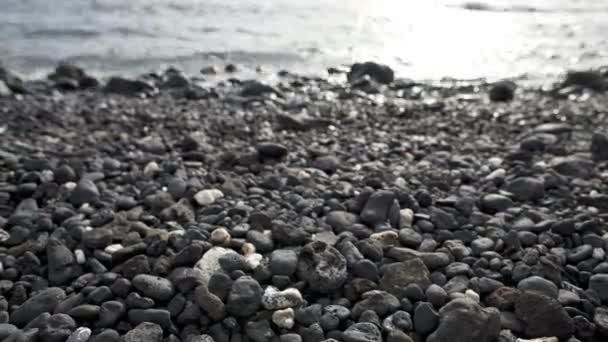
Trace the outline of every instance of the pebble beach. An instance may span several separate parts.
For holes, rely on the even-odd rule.
[[[226,80],[211,84],[173,68],[135,78],[122,77],[96,78],[75,65],[61,64],[45,79],[23,81],[9,70],[0,68],[0,341],[93,342],[595,342],[608,340],[608,95],[608,73],[604,70],[567,73],[559,82],[535,87],[519,86],[510,80],[493,83],[451,80],[423,83],[396,77],[390,67],[370,62],[330,70],[327,77],[311,78],[281,70],[277,83],[240,79],[233,69],[204,68],[204,74],[227,73]]]

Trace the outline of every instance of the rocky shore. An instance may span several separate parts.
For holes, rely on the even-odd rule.
[[[25,82],[0,67],[0,341],[89,342],[425,342],[606,341],[608,337],[608,134],[608,82],[604,71],[568,73],[563,82],[542,88],[519,88],[511,81],[490,84],[450,80],[427,85],[396,77],[390,68],[373,63],[354,64],[345,76],[337,68],[329,71],[343,80],[307,78],[283,72],[277,84],[232,79],[210,87],[174,69],[135,80],[118,77],[100,81],[73,65],[62,65],[46,80]]]

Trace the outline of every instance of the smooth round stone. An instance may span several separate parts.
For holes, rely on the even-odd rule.
[[[492,239],[483,237],[484,238],[479,238],[472,241],[471,244],[471,249],[474,255],[481,255],[482,253],[493,249],[495,244],[493,240]]]
[[[285,275],[289,276],[295,273],[296,269],[297,269],[298,257],[295,251],[291,250],[276,250],[271,253],[270,258],[270,269],[274,275]]]

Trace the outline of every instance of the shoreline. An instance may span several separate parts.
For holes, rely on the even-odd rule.
[[[116,78],[100,81],[74,66],[57,69],[50,80],[20,83],[0,73],[12,94],[0,97],[0,228],[0,338],[70,342],[334,342],[515,342],[525,338],[540,342],[575,341],[598,342],[608,338],[608,131],[608,81],[602,73],[569,73],[562,83],[538,87],[523,87],[512,82],[429,84],[396,78],[388,66],[362,63],[333,81],[286,74],[275,84],[237,79],[222,84],[200,85],[175,69],[143,80]]]

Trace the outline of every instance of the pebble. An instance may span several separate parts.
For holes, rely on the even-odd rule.
[[[500,312],[494,308],[483,308],[475,301],[465,298],[459,298],[451,301],[439,310],[439,321],[437,329],[427,338],[427,342],[446,342],[450,341],[459,342],[490,342],[494,341],[498,338],[501,328]]]
[[[300,278],[306,280],[308,284],[312,289],[321,293],[327,293],[335,290],[341,287],[345,282],[348,276],[346,258],[334,248],[321,241],[314,241],[304,246],[301,251],[299,256],[297,272]]]
[[[149,297],[153,299],[161,302],[165,302],[169,300],[173,297],[175,291],[172,283],[167,279],[161,277],[150,275],[145,274],[141,274],[136,276],[132,280],[132,285],[140,292],[145,296]]]
[[[274,324],[281,328],[286,329],[292,329],[295,324],[295,311],[291,308],[285,308],[287,309],[278,310],[274,311],[272,315],[272,320]]]
[[[196,193],[194,196],[195,201],[201,206],[208,206],[214,203],[219,199],[223,197],[224,197],[224,195],[220,190],[216,189],[205,189],[207,190],[202,190]]]
[[[89,339],[92,333],[91,329],[90,329],[86,327],[80,327],[74,331],[68,338],[65,342],[87,342]]]
[[[241,277],[234,282],[229,293],[226,305],[226,309],[228,313],[237,317],[245,317],[250,316],[257,312],[262,303],[262,289],[259,283],[253,278],[245,276],[246,277]]]
[[[381,342],[383,341],[381,332],[379,328],[375,325],[371,323],[357,323],[352,325],[344,331],[344,342]]]
[[[124,338],[125,342],[161,342],[163,335],[163,329],[157,324],[149,322],[143,322],[138,325],[134,328],[126,333]]]
[[[261,302],[264,308],[268,310],[272,310],[283,309],[292,307],[296,307],[304,302],[303,298],[299,290],[294,288],[290,288],[280,291],[272,286],[268,286],[264,292]]]

